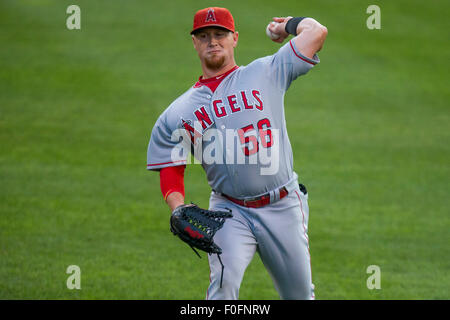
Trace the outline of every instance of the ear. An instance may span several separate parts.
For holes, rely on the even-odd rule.
[[[234,44],[233,42],[233,47],[236,48],[238,41],[239,34],[237,31],[233,33],[233,38]]]
[[[192,39],[193,46],[196,51],[198,52],[197,44],[199,43],[198,39],[193,35],[191,35]]]

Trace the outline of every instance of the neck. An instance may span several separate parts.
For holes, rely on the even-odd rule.
[[[226,65],[225,65],[218,69],[209,69],[206,65],[202,64],[202,73],[203,71],[202,78],[204,79],[208,79],[213,77],[218,76],[230,70],[236,66],[236,63],[233,58],[233,61]]]

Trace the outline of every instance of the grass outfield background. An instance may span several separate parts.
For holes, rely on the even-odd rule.
[[[280,46],[268,40],[263,30],[273,16],[299,15],[312,16],[328,27],[329,35],[320,56],[321,63],[291,86],[285,98],[287,124],[294,153],[294,167],[309,190],[310,219],[309,232],[313,277],[317,299],[449,299],[450,278],[449,163],[449,91],[450,24],[447,16],[450,6],[448,1],[264,1],[111,1],[1,0],[0,9],[0,299],[204,299],[209,280],[206,254],[201,260],[169,231],[169,211],[160,194],[158,174],[146,171],[146,152],[151,130],[159,114],[199,78],[200,66],[189,36],[193,15],[197,9],[212,5],[227,6],[234,15],[240,35],[236,58],[238,65],[245,65],[256,58],[274,53]],[[279,299],[270,279],[257,254],[245,274],[240,293],[240,299]],[[186,200],[207,207],[210,190],[200,165],[191,165],[186,172]],[[68,31],[66,27],[66,9],[72,3],[81,7],[81,30]],[[381,7],[381,30],[368,30],[366,9],[372,3]],[[81,290],[68,290],[66,269],[70,264],[81,267]],[[377,264],[381,269],[381,290],[368,290],[366,267]]]

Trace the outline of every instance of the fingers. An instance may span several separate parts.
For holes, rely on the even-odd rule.
[[[272,33],[276,33],[276,24],[274,23],[270,23],[268,28]]]
[[[271,32],[276,34],[280,34],[281,29],[285,30],[284,29],[284,28],[279,29],[281,28],[279,27],[280,23],[272,22],[271,22],[268,27]]]
[[[282,37],[279,38],[271,41],[273,41],[278,43],[282,43],[284,40],[284,38],[280,38]]]
[[[268,29],[270,32],[279,36],[279,38],[275,39],[270,38],[273,41],[277,43],[282,43],[289,35],[285,32],[284,27],[283,21],[288,18],[286,18],[274,17],[272,22],[268,24]]]
[[[273,17],[273,21],[280,23],[282,23],[292,18],[292,16],[287,16],[289,17]]]
[[[273,17],[273,21],[280,23],[284,22],[285,18],[279,17]]]

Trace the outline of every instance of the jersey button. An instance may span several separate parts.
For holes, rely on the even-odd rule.
[[[209,99],[211,99],[213,97],[210,95],[205,96]]]

